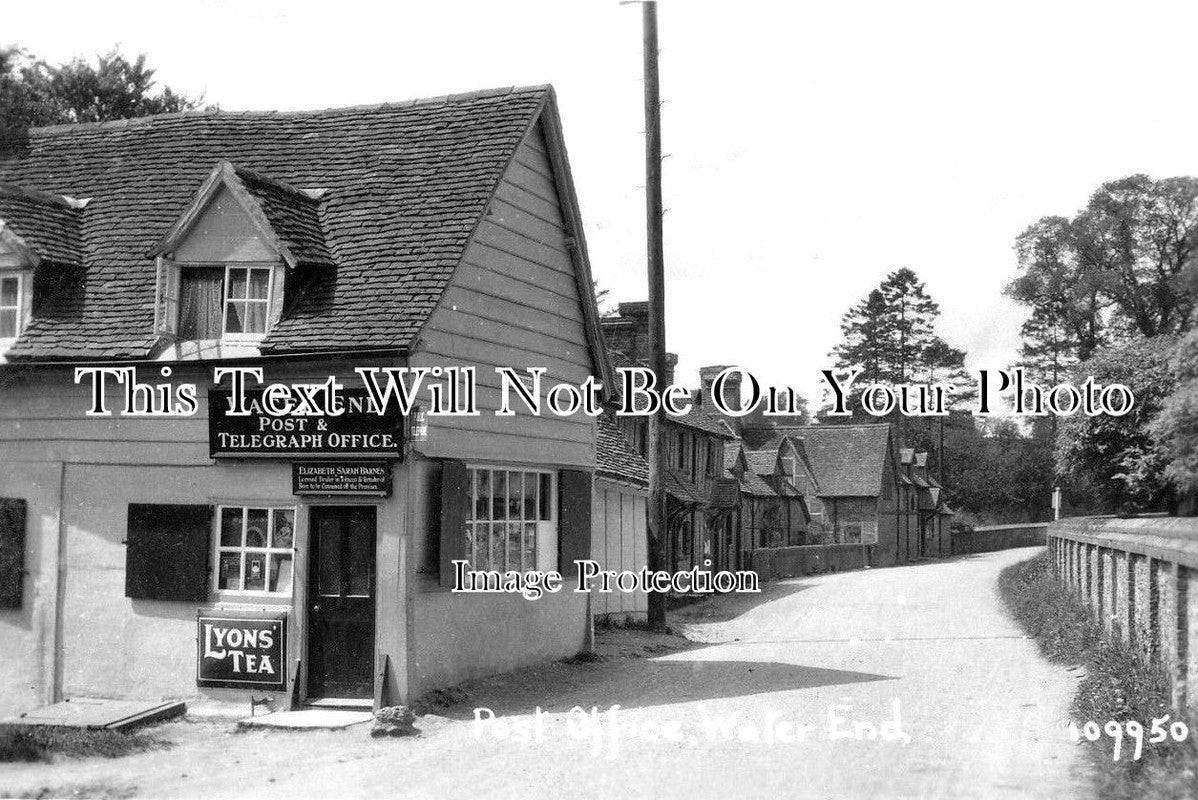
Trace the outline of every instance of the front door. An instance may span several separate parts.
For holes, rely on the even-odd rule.
[[[311,508],[309,526],[311,547],[309,585],[308,666],[308,697],[313,698],[368,698],[373,696],[373,677],[376,574],[375,564],[376,508],[372,506],[328,506]]]

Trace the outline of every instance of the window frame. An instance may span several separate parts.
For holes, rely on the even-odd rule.
[[[498,570],[502,575],[510,571],[523,572],[534,570],[546,571],[558,569],[558,529],[560,514],[560,477],[557,470],[547,467],[533,467],[522,465],[476,462],[464,463],[467,474],[467,506],[463,515],[464,533],[468,537],[464,545],[465,556],[471,570]],[[540,515],[541,481],[537,482],[535,563],[527,569],[511,570],[507,568],[507,544],[504,549],[505,564],[498,567],[489,563],[482,565],[475,565],[471,535],[479,526],[490,526],[498,523],[509,524],[514,521],[507,513],[501,521],[494,518],[494,472],[505,472],[505,509],[510,509],[509,481],[506,475],[531,473],[540,476],[549,476],[549,517],[543,520]],[[490,472],[489,479],[490,514],[484,519],[475,517],[478,484],[477,474],[484,470]],[[519,522],[522,526],[530,521],[521,514]],[[488,532],[488,550],[491,544]]]
[[[211,574],[209,582],[210,588],[216,597],[221,599],[242,598],[258,598],[289,601],[294,597],[297,583],[297,540],[299,524],[299,506],[276,502],[247,500],[239,501],[215,502],[210,527]],[[239,585],[245,587],[245,554],[250,553],[261,553],[267,557],[264,585],[269,586],[270,574],[270,556],[290,552],[292,565],[292,578],[290,588],[286,591],[255,590],[242,588],[228,589],[220,587],[221,554],[225,552],[241,553]],[[268,530],[273,537],[273,518],[276,511],[289,511],[292,515],[292,543],[290,548],[260,547],[249,547],[244,544],[249,522],[248,510],[268,510]],[[224,509],[239,509],[241,513],[242,544],[237,546],[226,546],[221,543],[221,522]]]
[[[1,271],[0,276],[0,285],[6,280],[13,279],[17,284],[15,306],[0,306],[0,312],[12,310],[15,316],[14,329],[14,335],[10,337],[0,336],[0,346],[7,346],[13,344],[20,336],[24,326],[24,311],[26,307],[24,293],[26,280],[23,271]]]
[[[276,279],[279,263],[267,261],[221,262],[169,262],[175,273],[173,298],[167,298],[174,304],[170,330],[177,336],[179,329],[179,303],[182,293],[182,284],[187,270],[220,268],[224,270],[221,295],[221,334],[219,338],[201,340],[181,339],[181,341],[215,341],[229,343],[259,343],[271,332],[275,308]],[[230,299],[231,275],[232,270],[244,270],[248,272],[262,270],[267,272],[266,299]],[[228,332],[228,325],[231,303],[239,303],[245,307],[252,303],[265,305],[265,320],[264,329],[262,333]],[[248,294],[249,278],[247,274],[246,285]]]

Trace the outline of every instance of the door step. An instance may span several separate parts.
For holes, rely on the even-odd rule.
[[[315,699],[310,699],[305,703],[305,707],[325,709],[368,710],[373,710],[373,700],[369,698],[317,698]]]

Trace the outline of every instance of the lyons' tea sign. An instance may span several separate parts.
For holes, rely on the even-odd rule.
[[[286,615],[271,616],[263,615],[251,618],[204,616],[197,617],[198,629],[197,686],[239,688],[283,691],[286,687],[285,639]]]

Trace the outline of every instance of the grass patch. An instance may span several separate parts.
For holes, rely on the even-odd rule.
[[[89,730],[65,727],[12,725],[0,725],[0,762],[19,762],[50,761],[56,755],[77,758],[95,757],[116,758],[136,753],[169,747],[166,741],[144,733],[127,733],[105,730]]]
[[[1050,557],[1045,553],[1006,568],[999,577],[999,591],[1010,612],[1051,662],[1085,667],[1085,672],[1071,706],[1071,715],[1079,727],[1089,720],[1097,723],[1139,721],[1147,730],[1153,719],[1169,715],[1169,723],[1180,718],[1171,710],[1169,684],[1159,669],[1145,665],[1128,646],[1103,636],[1102,628],[1083,604],[1052,575]],[[1194,727],[1195,720],[1179,717],[1191,727],[1187,742],[1145,743],[1141,760],[1131,760],[1131,740],[1125,738],[1120,761],[1113,761],[1113,740],[1106,735],[1086,745],[1095,768],[1098,792],[1104,800],[1169,800],[1195,797],[1198,792],[1198,731]]]

